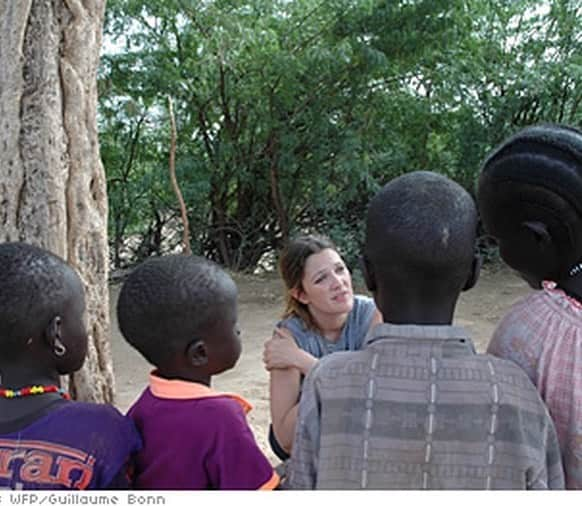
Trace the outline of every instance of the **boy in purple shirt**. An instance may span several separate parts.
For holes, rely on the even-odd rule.
[[[22,243],[5,243],[0,245],[0,376],[0,489],[33,490],[74,490],[128,488],[128,464],[132,454],[142,447],[139,436],[132,422],[111,406],[70,401],[67,393],[59,385],[59,375],[72,373],[82,367],[87,351],[87,334],[83,321],[85,306],[83,285],[77,273],[60,258],[42,249]]]
[[[174,255],[150,259],[134,270],[125,282],[120,293],[117,308],[120,329],[126,340],[157,368],[150,375],[149,386],[127,413],[135,422],[144,439],[144,449],[137,457],[135,487],[139,489],[273,489],[279,484],[279,478],[257,445],[245,417],[251,406],[239,396],[214,391],[210,386],[212,376],[233,368],[242,351],[237,324],[237,288],[229,275],[212,262],[193,256]]]

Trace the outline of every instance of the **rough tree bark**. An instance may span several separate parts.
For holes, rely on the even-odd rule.
[[[96,74],[100,51],[105,0],[1,0],[0,8],[0,241],[20,240],[42,246],[67,259],[79,272],[85,285],[90,339],[89,353],[85,366],[69,380],[71,391],[79,399],[101,402],[113,402],[114,383],[109,343],[107,213],[106,180],[100,159],[96,119],[97,91]]]

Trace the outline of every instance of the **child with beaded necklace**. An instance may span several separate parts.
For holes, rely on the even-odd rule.
[[[59,384],[59,375],[72,373],[82,367],[87,351],[87,335],[83,320],[85,308],[83,285],[77,273],[60,258],[42,249],[22,243],[5,243],[0,245],[0,358],[0,489],[40,489],[63,490],[128,488],[129,480],[127,474],[130,456],[141,448],[139,436],[132,422],[111,406],[72,402]]]

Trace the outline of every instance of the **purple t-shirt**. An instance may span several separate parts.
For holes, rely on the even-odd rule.
[[[132,422],[111,406],[76,402],[66,402],[18,430],[4,432],[4,424],[0,424],[0,489],[49,490],[73,490],[119,488],[128,485],[126,474],[130,456],[141,448],[141,440]]]
[[[179,380],[166,380],[152,374],[149,386],[127,413],[134,421],[144,440],[144,449],[137,455],[134,488],[141,489],[177,490],[229,489],[240,490],[272,489],[278,485],[279,479],[272,467],[257,445],[247,421],[244,407],[251,408],[241,397],[218,393],[203,385]]]

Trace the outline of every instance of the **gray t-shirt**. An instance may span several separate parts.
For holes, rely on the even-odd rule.
[[[357,295],[354,298],[354,304],[345,324],[340,337],[336,342],[329,341],[313,330],[309,329],[303,320],[295,316],[287,318],[278,322],[276,327],[282,327],[288,329],[293,335],[298,346],[318,359],[330,353],[337,351],[352,351],[359,350],[362,346],[365,337],[370,327],[372,319],[376,309],[373,299],[365,296]]]

